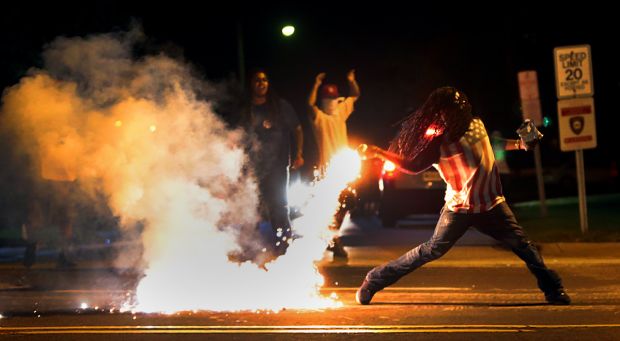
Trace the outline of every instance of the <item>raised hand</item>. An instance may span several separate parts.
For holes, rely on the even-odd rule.
[[[322,72],[317,75],[315,79],[315,83],[321,85],[324,80],[326,76],[326,73]]]
[[[354,82],[356,81],[355,74],[355,69],[351,69],[347,74],[347,80],[350,82]]]

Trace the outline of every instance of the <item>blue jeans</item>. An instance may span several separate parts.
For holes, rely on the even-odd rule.
[[[287,198],[287,189],[289,182],[288,166],[278,167],[273,166],[268,174],[259,180],[259,187],[262,204],[266,207],[268,216],[264,218],[268,218],[274,231],[274,237],[279,229],[281,229],[282,235],[273,241],[276,253],[284,254],[289,243],[280,241],[284,235],[288,240],[292,236],[291,223],[289,213],[290,213]],[[278,241],[281,242],[276,245],[274,244]]]
[[[373,268],[366,276],[370,289],[374,291],[380,290],[396,282],[402,277],[429,262],[437,259],[444,255],[467,230],[471,225],[479,231],[492,237],[510,248],[520,258],[525,262],[528,268],[537,279],[539,288],[546,293],[562,288],[562,281],[556,272],[546,267],[543,260],[538,251],[528,238],[523,229],[517,222],[507,203],[503,202],[487,212],[474,214],[455,213],[443,207],[433,235],[430,240],[409,251],[400,257],[386,264]]]

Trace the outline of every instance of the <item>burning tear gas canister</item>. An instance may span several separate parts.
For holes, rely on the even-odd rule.
[[[521,139],[522,144],[526,150],[530,150],[536,147],[536,146],[542,138],[543,134],[539,132],[534,123],[530,119],[526,119],[516,131]]]

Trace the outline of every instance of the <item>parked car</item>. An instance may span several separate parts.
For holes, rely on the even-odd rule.
[[[396,226],[398,221],[412,215],[437,216],[443,206],[446,187],[445,183],[436,170],[430,169],[419,174],[415,175],[408,174],[398,170],[393,163],[386,161],[383,166],[383,170],[379,187],[382,193],[379,215],[383,223],[383,226]]]
[[[340,202],[349,209],[352,217],[377,215],[381,220],[384,226],[390,227],[395,226],[397,222],[412,215],[430,217],[437,217],[443,205],[446,186],[437,171],[432,169],[416,175],[411,175],[401,171],[391,162],[378,159],[369,159],[362,162],[361,176],[352,186],[353,192],[346,191],[341,195]]]

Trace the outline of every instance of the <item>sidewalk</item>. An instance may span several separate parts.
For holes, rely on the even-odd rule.
[[[396,246],[401,245],[413,247],[430,239],[434,231],[436,220],[432,220],[425,216],[419,218],[413,218],[406,221],[399,225],[404,227],[383,227],[380,220],[376,217],[362,218],[358,218],[353,221],[347,216],[343,222],[340,232],[342,240],[345,246]],[[457,246],[470,245],[498,245],[497,241],[488,236],[481,233],[474,229],[470,229],[459,240],[456,244]]]
[[[544,243],[538,245],[547,264],[574,265],[604,265],[615,264],[620,265],[620,243]],[[497,245],[456,245],[443,257],[424,266],[455,267],[471,267],[510,266],[516,265],[520,266],[524,263],[509,250]],[[323,259],[319,262],[319,266],[354,266],[373,267],[398,257],[419,244],[413,243],[409,245],[402,244],[398,245],[390,244],[379,245],[345,246],[349,254],[349,262],[332,262],[331,253],[326,251]],[[60,269],[56,267],[56,262],[49,259],[41,260],[28,269],[19,261],[0,262],[0,273],[4,271],[27,271],[52,270],[62,272],[88,271],[97,269],[114,270],[113,259],[101,259],[88,258],[84,259],[76,259],[77,267],[68,269]],[[122,272],[128,269],[115,269]]]
[[[552,267],[557,266],[602,265],[620,265],[620,243],[546,243],[538,245],[546,264]],[[516,266],[524,266],[522,261],[510,250],[497,246],[469,246],[464,245],[453,247],[448,253],[438,260],[425,265],[429,267],[490,267],[505,266],[509,267]],[[418,244],[413,244],[409,246],[396,245],[350,247],[345,248],[349,251],[349,260],[345,265],[359,267],[373,267],[395,259]],[[331,263],[330,254],[321,262],[321,266],[339,266],[338,263]]]
[[[347,219],[343,224],[342,239],[350,255],[347,266],[373,267],[394,259],[427,240],[432,236],[434,225],[421,225],[414,228],[387,228],[381,227],[380,221],[372,219],[364,220],[356,220],[356,225]],[[470,229],[455,245],[449,252],[440,259],[424,266],[439,267],[492,267],[500,265],[511,266],[523,266],[523,262],[509,250],[490,237],[481,233],[474,229]],[[601,243],[559,242],[536,243],[546,263],[551,266],[556,265],[620,265],[620,243],[615,242]],[[330,266],[329,259],[322,262],[326,266]]]
[[[76,259],[77,266],[69,269],[57,268],[55,262],[48,259],[37,262],[31,268],[27,268],[20,262],[0,262],[0,292],[4,292],[8,295],[25,293],[32,291],[66,290],[66,288],[109,291],[112,287],[114,292],[124,294],[126,290],[134,287],[136,279],[140,277],[139,273],[132,269],[115,268],[112,258],[91,259]],[[617,269],[620,265],[620,243],[549,243],[540,245],[545,262],[549,267],[566,271],[575,271],[584,267],[591,270],[596,269],[600,273],[606,273],[607,269]],[[459,270],[464,269],[480,269],[483,273],[508,268],[525,268],[523,262],[509,250],[492,245],[463,245],[453,247],[446,255],[424,266],[428,268]],[[348,273],[363,273],[371,268],[396,258],[417,244],[402,245],[345,246],[350,255],[347,262],[333,262],[331,253],[326,251],[323,258],[316,264],[322,271],[337,271]]]
[[[341,238],[350,255],[348,266],[374,266],[395,258],[414,247],[426,241],[432,236],[434,225],[429,223],[410,228],[385,228],[377,218],[357,219],[354,224],[347,216],[341,230]],[[471,228],[445,256],[428,266],[488,266],[502,264],[510,266],[523,264],[510,250],[506,250],[493,239]],[[612,242],[607,243],[554,242],[550,243],[537,243],[546,262],[550,264],[620,264],[620,243]],[[111,269],[113,259],[120,249],[134,247],[138,244],[122,243],[80,245],[74,249],[76,269]],[[8,269],[26,269],[22,263],[24,254],[24,247],[0,248],[0,271]],[[33,270],[56,269],[57,250],[49,249],[37,249],[36,262],[32,267]],[[326,253],[325,259],[320,263],[330,267],[331,253]]]

